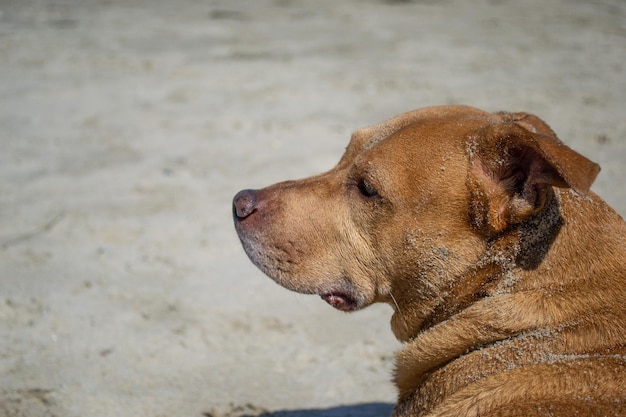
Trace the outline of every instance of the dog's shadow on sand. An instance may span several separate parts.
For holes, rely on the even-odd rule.
[[[264,415],[268,417],[389,417],[393,409],[393,404],[379,403],[367,403],[364,404],[341,406],[324,409],[287,410],[271,412]]]
[[[242,406],[231,406],[230,410],[215,411],[203,413],[203,417],[388,417],[391,415],[394,405],[389,403],[366,403],[362,404],[340,406],[322,409],[308,409],[286,410],[270,411],[264,410],[249,404]]]

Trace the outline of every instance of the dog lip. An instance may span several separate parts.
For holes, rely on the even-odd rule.
[[[335,308],[339,310],[348,312],[356,310],[358,308],[357,301],[353,297],[346,293],[342,292],[332,292],[330,293],[321,294],[320,297],[330,305]]]

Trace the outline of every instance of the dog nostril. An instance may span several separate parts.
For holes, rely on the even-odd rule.
[[[233,200],[233,212],[237,219],[243,219],[247,217],[253,213],[256,209],[256,194],[254,190],[242,190],[236,194]]]

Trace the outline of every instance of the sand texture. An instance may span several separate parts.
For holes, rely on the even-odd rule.
[[[408,110],[429,105],[463,103],[489,110],[529,111],[545,119],[567,144],[603,166],[593,189],[624,215],[626,210],[626,8],[624,0],[580,1],[443,0],[439,1],[305,0],[0,0],[0,417],[184,417],[239,417],[270,413],[275,417],[376,417],[389,415],[396,396],[391,379],[394,352],[400,346],[389,329],[390,307],[378,305],[354,314],[337,313],[317,297],[293,294],[271,282],[248,261],[235,234],[231,218],[231,199],[238,190],[318,173],[335,165],[347,144],[352,130]]]

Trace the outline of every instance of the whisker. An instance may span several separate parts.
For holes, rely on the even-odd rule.
[[[409,331],[409,328],[406,320],[396,300],[391,291],[389,291],[389,294],[392,300],[401,319],[403,324],[404,324],[405,330]]]

